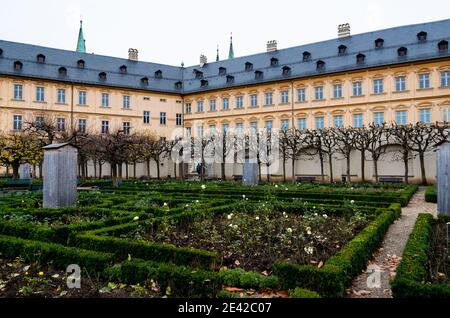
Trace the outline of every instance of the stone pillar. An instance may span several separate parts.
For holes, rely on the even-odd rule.
[[[245,161],[243,165],[243,185],[248,186],[257,186],[259,181],[258,174],[258,164],[256,163]]]
[[[67,143],[63,144],[54,144],[44,147],[44,152],[43,183],[43,208],[56,208],[76,206],[77,196],[77,158],[78,152],[77,148]]]
[[[31,179],[31,165],[27,163],[23,163],[25,164],[21,164],[19,168],[19,178],[22,179]]]
[[[437,191],[438,207],[438,211],[439,215],[443,215],[450,216],[450,142],[444,142],[439,148],[437,152]]]

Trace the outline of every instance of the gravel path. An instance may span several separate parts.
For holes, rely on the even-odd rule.
[[[406,243],[415,223],[418,214],[426,212],[437,216],[437,205],[432,203],[425,202],[425,192],[426,188],[421,188],[413,197],[407,207],[402,208],[402,215],[389,229],[379,250],[374,254],[374,258],[368,264],[368,268],[353,281],[352,285],[347,291],[347,297],[352,298],[392,298],[389,282],[395,275],[395,271],[401,259]]]

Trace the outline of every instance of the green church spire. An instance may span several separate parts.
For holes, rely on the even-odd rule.
[[[80,22],[80,26],[78,39],[77,46],[76,50],[77,52],[86,53],[86,47],[85,42],[82,25],[82,19]]]
[[[234,55],[233,42],[233,38],[231,33],[230,42],[230,46],[228,59],[234,59]]]

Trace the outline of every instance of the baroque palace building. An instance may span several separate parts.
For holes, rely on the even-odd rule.
[[[228,60],[219,60],[209,63],[202,55],[200,65],[179,67],[139,61],[137,50],[130,49],[128,59],[88,54],[81,26],[76,52],[0,40],[0,121],[3,132],[21,130],[25,122],[39,119],[50,114],[57,122],[59,129],[63,130],[72,128],[106,133],[118,128],[128,131],[150,131],[162,137],[173,138],[177,131],[190,131],[192,135],[231,129],[239,131],[253,128],[284,129],[290,128],[309,129],[348,126],[358,127],[372,123],[396,122],[400,124],[420,122],[426,123],[450,121],[450,53],[447,46],[450,36],[450,20],[398,27],[351,36],[349,25],[340,25],[337,39],[278,50],[276,41],[267,42],[267,52],[249,56],[235,58],[231,42]],[[321,172],[316,160],[305,160],[296,169],[296,175],[317,175]],[[392,176],[403,174],[403,163],[395,161],[393,157],[386,159],[381,174]],[[435,177],[434,154],[430,153],[427,162],[430,181]],[[418,163],[413,160],[410,168],[412,180],[420,179]],[[359,178],[359,155],[355,152],[351,173]],[[234,165],[227,167],[227,176],[241,174],[242,166]],[[163,173],[170,176],[173,172],[170,163],[166,164]],[[345,169],[344,165],[336,164],[335,176]],[[366,175],[371,175],[373,167],[368,163]],[[215,175],[214,169],[210,168],[210,175]]]

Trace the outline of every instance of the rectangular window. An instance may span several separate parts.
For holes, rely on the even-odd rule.
[[[160,125],[166,125],[167,120],[166,116],[166,112],[160,112]]]
[[[209,132],[211,136],[215,136],[216,134],[216,125],[210,125],[209,128]]]
[[[374,87],[374,94],[382,94],[384,91],[384,81],[382,79],[378,79],[373,81]]]
[[[251,95],[250,97],[250,101],[251,107],[257,107],[258,105],[258,96],[256,95]]]
[[[19,84],[15,84],[14,87],[14,99],[17,100],[22,100],[23,98],[23,86]]]
[[[109,94],[105,93],[102,93],[102,101],[101,103],[102,107],[109,107]]]
[[[287,131],[289,130],[289,121],[288,119],[285,119],[281,120],[281,130],[286,132]]]
[[[187,114],[191,114],[192,110],[192,106],[191,103],[186,103],[185,108],[185,113]]]
[[[306,120],[306,118],[299,118],[297,121],[297,129],[303,131],[307,129]]]
[[[101,132],[103,134],[108,134],[109,132],[109,121],[102,121]]]
[[[363,127],[363,114],[354,114],[353,117],[353,125],[355,128],[359,128]]]
[[[406,91],[406,77],[402,76],[395,78],[396,87],[396,91],[399,92]]]
[[[229,128],[229,124],[223,124],[222,127],[223,132],[226,133],[228,132]]]
[[[289,91],[286,90],[281,92],[281,102],[282,104],[286,104],[289,103]]]
[[[185,130],[185,135],[186,137],[190,137],[192,134],[192,128],[190,127],[186,127]]]
[[[44,119],[45,118],[41,116],[37,116],[36,119],[35,123],[38,125],[43,125],[45,121]]]
[[[333,119],[335,129],[336,128],[342,128],[344,126],[343,121],[343,115],[335,115]]]
[[[445,123],[449,123],[450,121],[450,108],[447,108],[443,110],[443,120]]]
[[[198,101],[197,104],[197,112],[203,112],[203,101]]]
[[[36,87],[36,101],[40,102],[44,102],[45,100],[45,91],[44,87]]]
[[[396,123],[399,125],[406,125],[407,123],[407,111],[396,111]]]
[[[342,98],[343,94],[342,96],[342,85],[340,84],[336,84],[335,86],[334,84],[333,91],[333,97],[336,98]]]
[[[265,122],[265,129],[268,130],[266,131],[270,133],[272,131],[273,127],[273,121],[271,120],[269,120]]]
[[[252,122],[250,123],[251,131],[252,133],[256,133],[258,130],[258,123],[256,122]]]
[[[306,100],[306,93],[305,88],[302,88],[297,90],[298,102],[305,102]]]
[[[87,103],[87,93],[84,91],[79,91],[79,105],[86,105]]]
[[[362,96],[363,95],[362,88],[362,82],[354,82],[353,85],[353,96],[358,97],[358,96]]]
[[[324,129],[324,117],[316,117],[315,119],[316,129]]]
[[[222,101],[222,109],[225,110],[229,110],[229,98],[223,98]]]
[[[22,116],[20,115],[14,115],[13,118],[13,130],[20,131],[18,130],[22,130]]]
[[[419,114],[420,112],[420,122],[424,124],[427,124],[431,123],[431,109],[420,109]]]
[[[130,122],[123,122],[123,131],[125,135],[129,135],[131,130],[131,126]]]
[[[317,86],[319,87],[315,87],[315,100],[323,100],[324,98],[323,91],[323,87],[321,86]]]
[[[79,119],[78,122],[78,131],[82,133],[86,133],[87,124],[87,120],[85,119]]]
[[[178,114],[180,113],[176,114],[176,125],[178,126],[182,126],[182,114]]]
[[[244,132],[244,124],[242,123],[237,123],[236,126],[236,132],[238,135],[242,135]]]
[[[203,135],[204,131],[203,126],[197,126],[197,136],[199,137],[203,137],[204,133]]]
[[[236,108],[238,109],[242,109],[243,107],[243,96],[237,96],[236,99]]]
[[[265,93],[265,105],[273,105],[273,93],[271,92],[267,92],[269,93]]]
[[[150,124],[150,111],[144,111],[143,114],[143,123],[146,124]]]
[[[64,89],[58,89],[57,94],[58,95],[57,98],[59,104],[65,104],[66,102],[66,90]]]
[[[217,100],[213,99],[209,101],[210,105],[210,111],[216,111],[216,101]]]
[[[66,130],[65,123],[65,118],[57,118],[57,131],[62,132],[64,132]]]
[[[450,85],[450,71],[444,71],[446,72],[441,72],[441,87],[449,87]]]
[[[124,95],[123,98],[123,108],[126,109],[130,109],[131,105],[130,100],[130,96]]]
[[[422,89],[426,89],[430,88],[430,74],[420,74],[419,77],[419,88]]]
[[[375,112],[374,115],[374,124],[379,126],[383,126],[381,125],[385,124],[384,116],[384,112]]]

